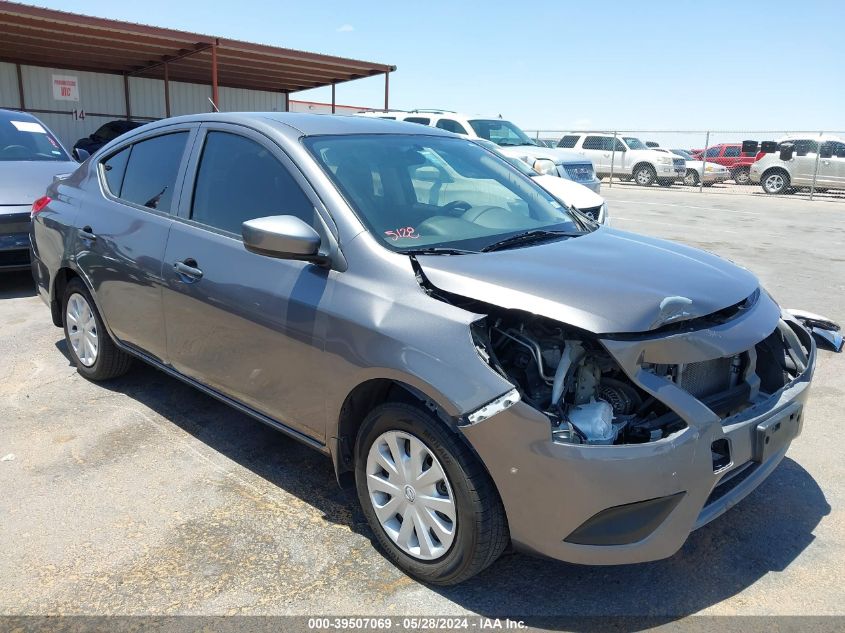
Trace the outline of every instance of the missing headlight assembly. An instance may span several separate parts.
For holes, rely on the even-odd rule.
[[[488,316],[473,325],[474,342],[482,358],[517,387],[523,401],[545,414],[550,420],[552,438],[558,442],[581,444],[618,444],[646,442],[683,427],[684,423],[678,419],[668,420],[658,435],[650,425],[647,429],[642,425],[662,416],[668,411],[664,405],[633,384],[615,361],[596,338],[539,316],[485,306]]]

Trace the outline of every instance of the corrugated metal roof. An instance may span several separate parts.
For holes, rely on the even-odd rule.
[[[212,47],[216,47],[219,86],[289,92],[323,86],[394,71],[395,66],[319,54],[164,28],[89,16],[0,0],[0,61],[156,78],[164,78],[164,62],[167,62],[169,80],[210,84]]]

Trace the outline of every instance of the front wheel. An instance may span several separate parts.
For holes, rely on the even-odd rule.
[[[634,179],[637,184],[643,186],[650,186],[656,181],[656,174],[654,168],[649,165],[645,165],[638,167],[634,174]]]
[[[698,175],[696,171],[691,169],[688,169],[685,174],[683,181],[685,185],[694,186],[698,184],[699,180]]]
[[[505,548],[509,540],[504,510],[494,485],[478,460],[453,432],[441,421],[422,409],[402,403],[387,403],[376,408],[365,418],[356,443],[355,468],[357,493],[364,513],[377,540],[391,561],[406,573],[422,581],[438,585],[454,585],[475,575],[496,560]]]
[[[780,194],[785,193],[789,190],[790,182],[789,175],[784,171],[780,169],[776,169],[764,174],[761,184],[764,191],[769,194]]]

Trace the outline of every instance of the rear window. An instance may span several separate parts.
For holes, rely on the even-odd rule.
[[[455,133],[460,134],[467,135],[467,132],[463,125],[462,125],[456,121],[449,119],[441,119],[436,123],[436,127]]]
[[[156,137],[136,143],[132,146],[119,198],[141,206],[166,212],[170,212],[180,164],[188,136],[188,132],[177,132]]]
[[[577,142],[580,137],[579,135],[567,135],[560,139],[556,147],[567,148],[573,148],[576,146]]]
[[[0,161],[69,161],[70,159],[54,136],[39,122],[11,112],[7,114],[0,115]]]
[[[424,117],[407,117],[403,120],[406,122],[419,123],[417,124],[430,125],[430,118]]]

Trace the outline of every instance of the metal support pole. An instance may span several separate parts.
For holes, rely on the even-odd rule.
[[[212,68],[211,78],[212,80],[212,101],[215,107],[219,112],[218,74],[217,61],[217,41],[211,46]]]
[[[16,66],[17,76],[19,95],[19,103],[21,111],[26,109],[24,91],[23,82],[22,71],[20,63],[17,63]]]
[[[336,113],[336,88],[335,83],[332,83],[331,88],[331,113],[334,114]]]
[[[617,138],[617,131],[614,131],[613,140],[613,145],[611,158],[610,173],[608,188],[612,188],[613,179],[615,163],[615,158]]]
[[[131,119],[131,98],[129,81],[129,77],[127,73],[124,73],[123,76],[124,90],[125,106],[126,118],[127,120]]]
[[[285,91],[284,94],[284,109],[285,113],[290,111],[290,101],[289,92]]]
[[[164,70],[164,89],[165,111],[165,117],[171,117],[170,105],[169,82],[169,65],[165,62],[163,66]]]
[[[709,141],[710,133],[708,130],[706,133],[705,147],[702,156],[702,172],[699,179],[699,193],[703,193],[703,187],[704,175],[706,171],[706,164],[707,152],[709,148]]]
[[[819,133],[819,140],[817,149],[813,178],[810,191],[810,201],[813,201],[817,178],[820,157],[820,153],[822,142],[823,131]]]
[[[386,112],[389,108],[389,76],[390,72],[389,70],[385,72],[385,80],[384,103],[384,109]]]

